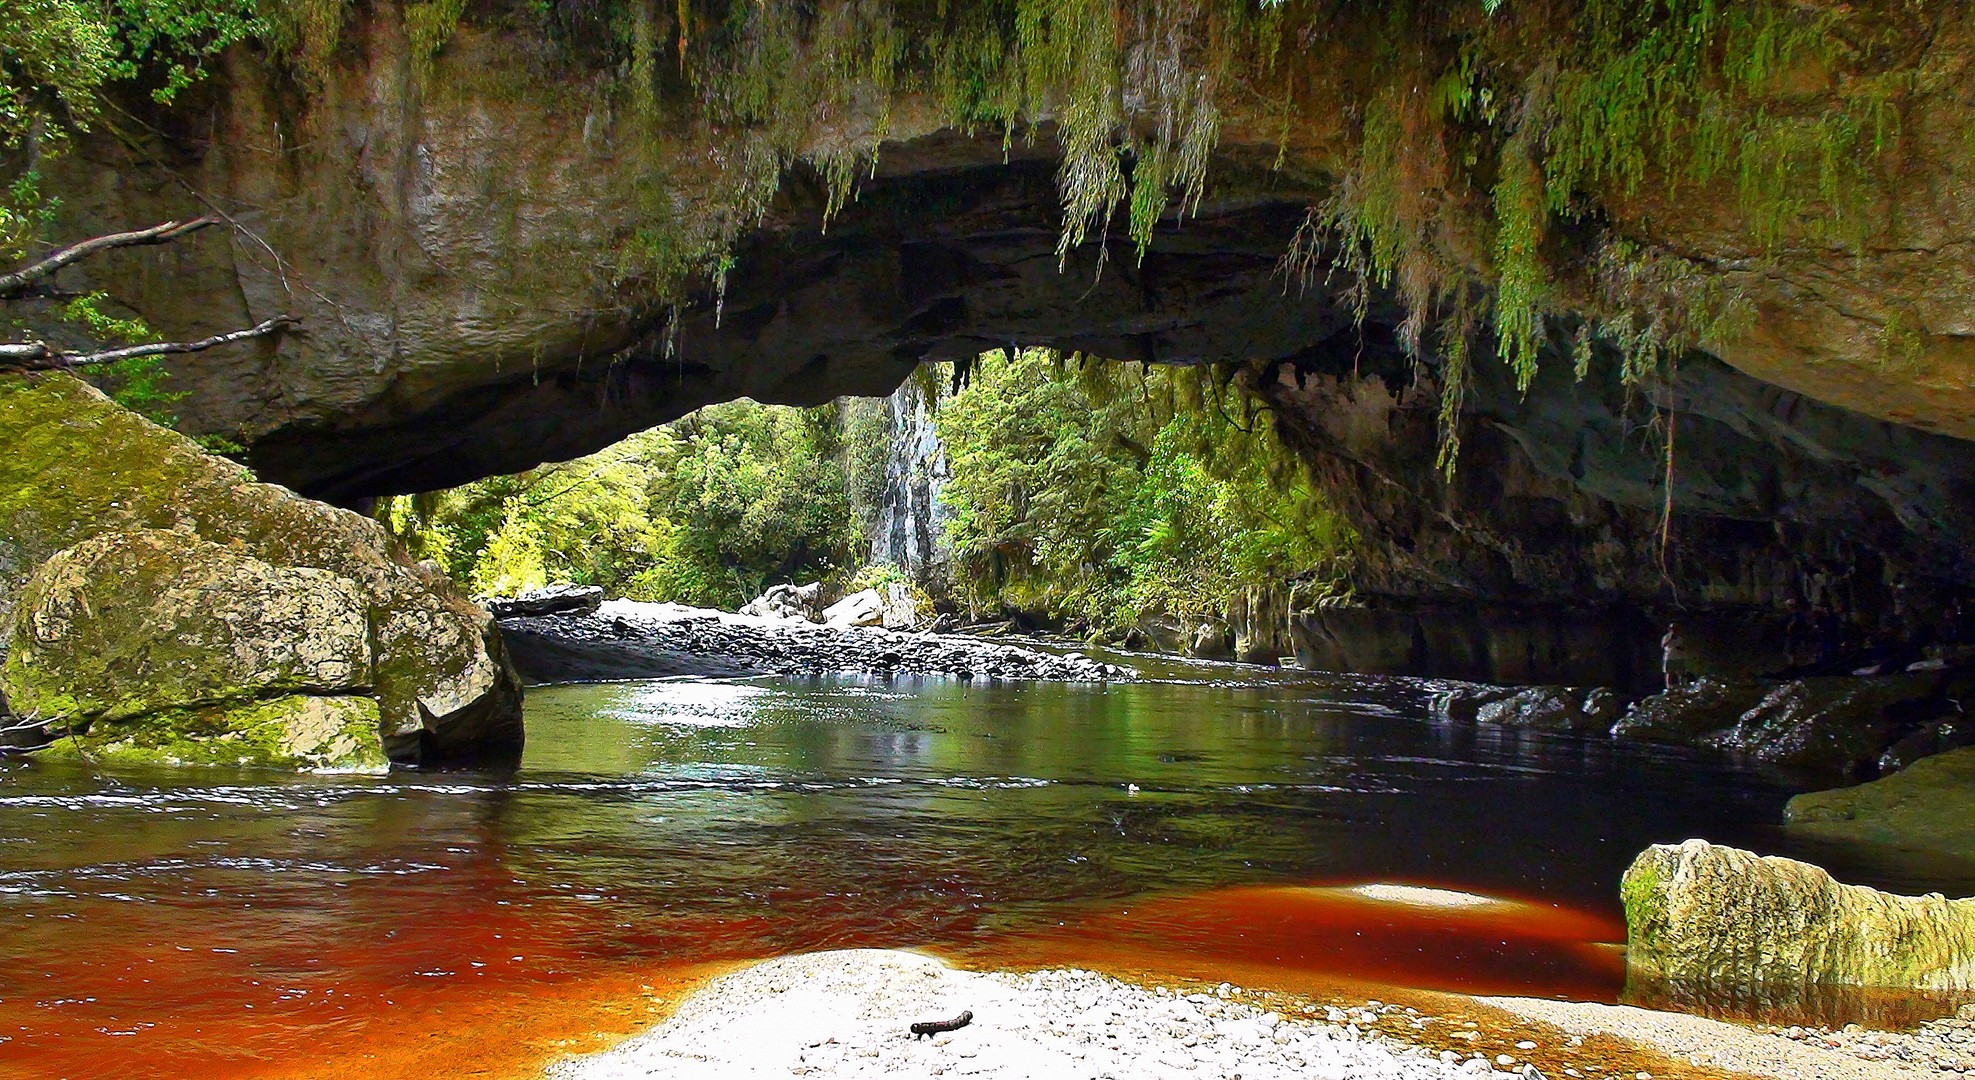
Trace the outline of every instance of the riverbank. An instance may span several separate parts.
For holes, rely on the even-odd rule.
[[[1118,681],[1132,677],[1128,670],[1072,652],[1065,655],[962,635],[902,632],[867,626],[843,627],[666,604],[611,600],[591,612],[502,619],[499,624],[513,659],[532,683],[694,676],[862,674],[1087,682]]]
[[[1907,1034],[1865,1032],[1809,1037],[1800,1029],[1757,1028],[1688,1015],[1609,1005],[1397,991],[1394,1000],[1333,1001],[1240,991],[1226,984],[1196,988],[1138,984],[1079,969],[980,973],[956,970],[926,955],[888,950],[845,950],[779,958],[721,976],[684,1000],[669,1020],[607,1052],[560,1061],[546,1070],[552,1080],[791,1075],[825,1078],[878,1076],[1081,1077],[1350,1077],[1354,1080],[1444,1080],[1468,1077],[1565,1077],[1574,1080],[1624,1080],[1751,1076],[1791,1080],[1892,1080],[1963,1075],[1975,1067],[1965,1056],[1970,1022],[1948,1018]],[[970,1021],[956,1030],[915,1038],[911,1024],[963,1015]]]

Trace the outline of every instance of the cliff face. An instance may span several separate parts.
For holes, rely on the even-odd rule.
[[[1451,486],[1436,478],[1434,412],[1443,365],[1430,343],[1416,364],[1395,346],[1407,315],[1377,288],[1363,326],[1344,271],[1288,281],[1279,266],[1299,225],[1355,159],[1347,90],[1366,70],[1351,37],[1289,27],[1277,69],[1294,122],[1239,94],[1223,95],[1205,197],[1182,223],[1168,213],[1140,262],[1121,221],[1060,258],[1060,150],[1047,123],[1034,140],[952,131],[924,96],[846,94],[805,118],[801,144],[824,169],[770,159],[783,182],[744,222],[721,195],[757,163],[686,110],[643,116],[601,67],[572,62],[567,44],[476,13],[429,63],[413,56],[398,8],[378,2],[353,15],[320,87],[307,90],[244,50],[152,135],[96,138],[58,164],[62,235],[83,235],[213,207],[232,226],[171,247],[126,251],[74,272],[69,288],[105,288],[176,339],[298,314],[302,328],[227,355],[207,354],[175,366],[183,427],[235,437],[261,476],[334,501],[436,488],[583,453],[707,403],[741,396],[797,404],[892,391],[922,359],[963,359],[1004,344],[1049,345],[1123,361],[1241,364],[1368,536],[1360,593],[1418,604],[1474,600],[1620,614],[1619,650],[1642,653],[1654,621],[1682,605],[1796,622],[1784,650],[1824,652],[1898,635],[1958,633],[1960,599],[1975,582],[1968,514],[1975,432],[1975,184],[1966,144],[1975,11],[1934,4],[1896,59],[1910,79],[1853,245],[1787,233],[1779,244],[1730,197],[1647,185],[1600,204],[1599,220],[1679,265],[1689,288],[1733,290],[1744,317],[1698,353],[1642,384],[1623,385],[1604,354],[1578,382],[1567,354],[1550,355],[1526,395],[1493,359],[1473,363],[1459,470]],[[725,231],[735,236],[722,287],[679,293],[660,286],[668,245]],[[824,206],[844,192],[846,149],[877,143],[884,147],[826,230]]]

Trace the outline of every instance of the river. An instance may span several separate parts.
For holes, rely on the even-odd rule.
[[[1198,665],[1150,665],[1158,679],[1106,686],[852,679],[679,680],[532,689],[525,758],[517,769],[315,777],[219,770],[106,774],[56,762],[0,762],[0,1077],[525,1076],[542,1058],[633,1031],[702,974],[744,958],[851,945],[923,947],[973,965],[1075,963],[1177,976],[1374,984],[1616,1000],[1624,988],[1617,878],[1644,845],[1692,836],[1819,860],[1849,879],[1903,890],[1975,888],[1919,869],[1795,846],[1774,825],[1793,785],[1719,757],[1662,747],[1428,722],[1421,684]]]

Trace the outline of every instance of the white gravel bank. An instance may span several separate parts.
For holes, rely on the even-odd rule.
[[[1491,1074],[1505,1079],[1522,1071],[1478,1059],[1462,1062],[1304,1018],[1285,1018],[1213,996],[1148,989],[1085,971],[979,974],[952,970],[937,960],[904,951],[850,950],[777,959],[722,977],[683,1003],[676,1015],[650,1032],[605,1053],[563,1061],[548,1070],[556,1080],[627,1080],[633,1078],[944,1076],[1027,1078],[1231,1078],[1246,1080],[1435,1080]],[[907,1032],[911,1022],[952,1018],[964,1010],[973,1012],[972,1024],[953,1033],[917,1040]]]

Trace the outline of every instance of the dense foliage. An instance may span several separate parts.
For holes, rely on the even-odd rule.
[[[1220,615],[1239,589],[1277,587],[1299,574],[1333,578],[1351,540],[1275,436],[1267,415],[1254,415],[1241,389],[1207,369],[1142,368],[1066,360],[1044,349],[990,354],[975,366],[967,387],[943,406],[938,420],[953,474],[943,494],[956,511],[951,527],[961,590],[979,608],[1011,607],[1053,615],[1067,623],[1103,631],[1125,628],[1146,614]]]
[[[965,389],[940,396],[937,421],[951,474],[940,497],[951,507],[952,581],[921,582],[986,614],[1012,608],[1094,630],[1121,629],[1145,614],[1220,615],[1241,588],[1282,588],[1292,577],[1336,578],[1350,541],[1237,385],[1211,371],[1070,363],[1043,349],[990,355],[975,364]],[[602,585],[613,596],[734,608],[774,583],[824,580],[833,594],[898,571],[864,565],[894,437],[876,401],[850,401],[808,410],[740,402],[711,407],[581,460],[426,495],[387,500],[379,512],[413,555],[436,560],[475,593],[506,594],[562,580]]]
[[[861,539],[848,499],[839,410],[833,406],[801,411],[741,401],[702,410],[684,420],[640,434],[590,457],[438,493],[387,500],[380,513],[417,557],[434,559],[476,593],[508,594],[559,580],[601,585],[613,596],[733,608],[758,594],[767,583],[846,576],[860,565]]]

